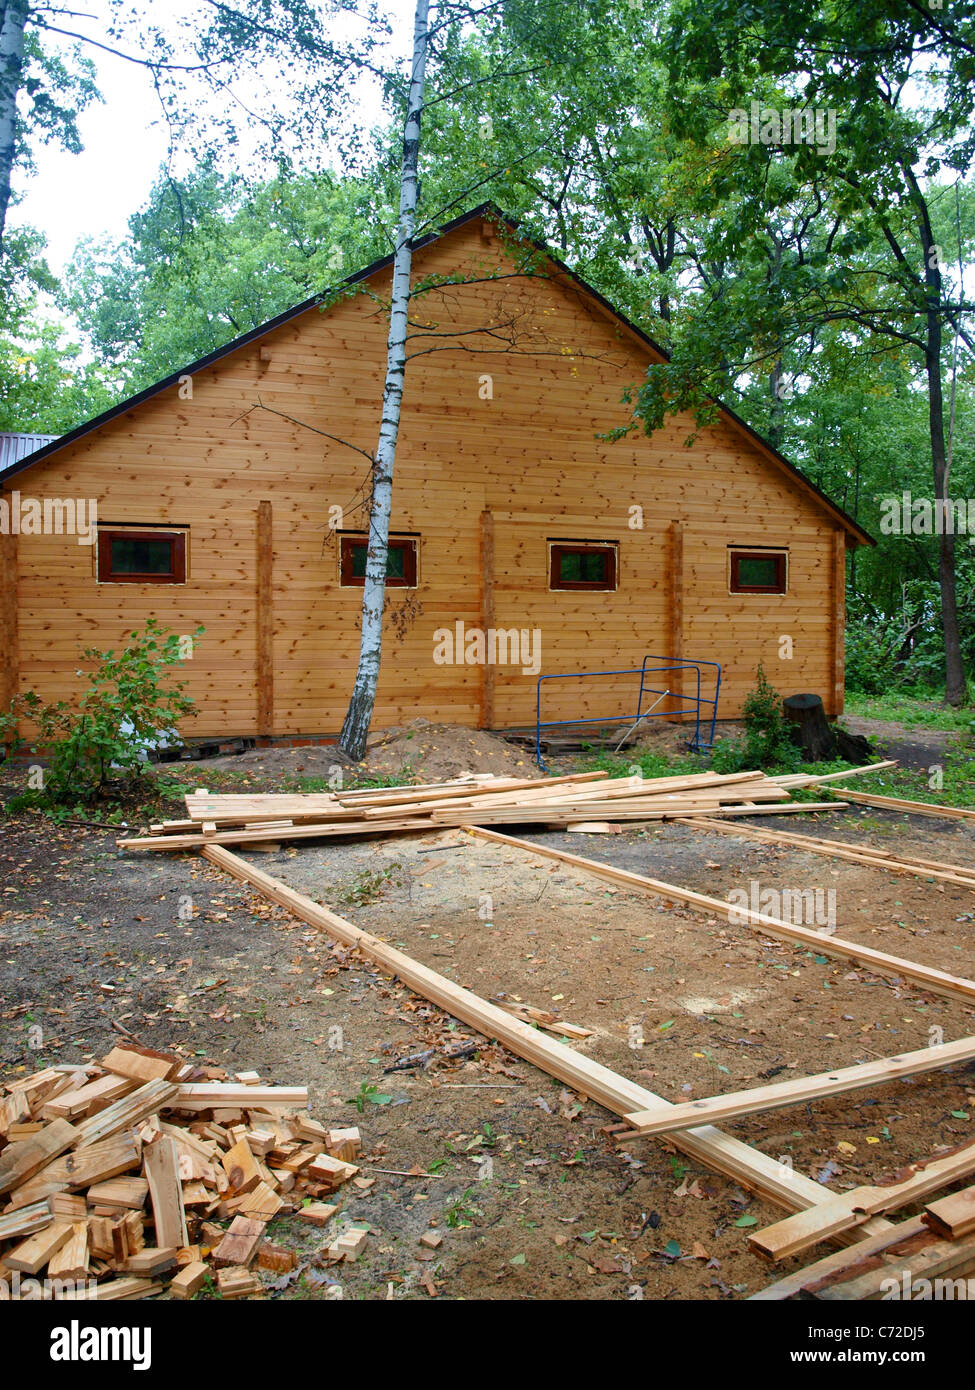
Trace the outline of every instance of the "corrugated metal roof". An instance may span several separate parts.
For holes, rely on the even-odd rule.
[[[39,434],[0,432],[0,475],[9,466],[21,460],[41,448],[55,441],[59,437]]]

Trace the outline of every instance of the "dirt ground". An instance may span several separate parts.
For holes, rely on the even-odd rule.
[[[782,1214],[661,1141],[637,1141],[621,1152],[602,1130],[617,1118],[465,1029],[313,930],[192,855],[121,854],[111,833],[20,817],[3,821],[0,853],[0,1074],[101,1056],[125,1028],[150,1046],[176,1046],[189,1058],[310,1088],[317,1118],[361,1125],[373,1189],[345,1198],[345,1211],[374,1228],[366,1258],[340,1272],[346,1298],[737,1299],[756,1291],[774,1276],[747,1248],[747,1233]],[[487,998],[503,996],[549,1009],[595,1033],[580,1049],[674,1101],[889,1055],[974,1031],[970,1009],[754,933],[662,898],[638,896],[551,861],[451,831],[442,835],[289,847],[250,856],[259,866]],[[613,836],[542,834],[532,837],[722,898],[734,888],[811,888],[834,893],[839,934],[957,973],[972,974],[975,896],[966,890],[671,824]],[[971,1134],[975,1071],[969,1066],[730,1123],[727,1130],[840,1192]],[[802,817],[802,830],[970,864],[975,856],[975,830],[960,823],[854,811]],[[321,1297],[329,1279],[313,1262],[328,1234],[279,1226],[308,1253],[302,1277],[272,1290],[280,1296]],[[433,1223],[445,1234],[438,1251],[422,1251],[418,1236]],[[428,1064],[388,1071],[397,1061],[432,1049]],[[794,817],[762,817],[762,826],[797,830]],[[274,777],[255,763],[248,774],[273,789]],[[447,1061],[442,1053],[473,1046],[475,1055]],[[466,770],[446,763],[435,776]]]

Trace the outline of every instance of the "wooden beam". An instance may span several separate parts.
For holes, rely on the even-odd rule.
[[[163,1133],[143,1146],[144,1173],[149,1185],[149,1193],[152,1206],[157,1246],[181,1248],[189,1244],[178,1163],[177,1143],[168,1135]]]
[[[675,818],[677,822],[704,831],[754,839],[762,843],[773,844],[847,861],[886,869],[892,872],[939,880],[975,889],[975,873],[935,861],[918,860],[914,861],[883,850],[875,850],[869,846],[843,843],[780,831],[769,831],[751,826],[729,826],[722,821],[704,816]]]
[[[961,1276],[970,1273],[975,1266],[975,1239],[957,1241],[936,1241],[922,1249],[895,1260],[870,1269],[849,1281],[830,1283],[813,1291],[813,1297],[826,1301],[852,1301],[879,1300],[889,1295],[892,1287],[901,1290],[915,1288],[918,1298],[922,1298],[920,1281]],[[930,1282],[925,1296],[930,1298]]]
[[[495,552],[494,519],[490,510],[484,509],[480,518],[480,541],[481,563],[480,567],[481,621],[482,632],[486,632],[495,626]],[[480,728],[491,729],[495,727],[495,666],[485,660],[480,667]]]
[[[268,500],[261,500],[258,505],[257,519],[256,624],[257,734],[270,737],[274,732],[274,665],[273,642],[273,536],[272,503]]]
[[[838,528],[833,533],[831,573],[831,694],[829,716],[834,719],[843,713],[844,707],[845,673],[845,633],[846,537],[844,531]]]
[[[656,1135],[706,1122],[717,1123],[742,1116],[803,1103],[870,1086],[879,1085],[975,1058],[975,1037],[967,1037],[957,1041],[923,1048],[907,1053],[833,1071],[678,1104],[665,1117],[636,1113],[624,1116],[639,1136]],[[631,1133],[620,1137],[620,1142],[626,1142],[637,1136]]]
[[[940,1199],[927,1205],[922,1219],[927,1227],[944,1237],[950,1239],[958,1239],[975,1233],[975,1187],[969,1187],[961,1191]]]
[[[683,661],[684,595],[684,523],[680,520],[672,520],[670,528],[670,656],[672,661]],[[678,695],[682,695],[684,690],[683,669],[668,673],[667,685]],[[674,722],[682,722],[680,717],[685,707],[683,700],[673,701],[673,708],[678,717]]]
[[[0,533],[0,710],[6,711],[19,688],[19,606],[18,535]],[[0,494],[9,506],[11,497],[0,488]]]
[[[748,1243],[754,1251],[772,1260],[780,1260],[795,1255],[827,1238],[841,1234],[879,1214],[894,1212],[972,1174],[975,1170],[975,1143],[970,1143],[949,1154],[912,1165],[910,1176],[902,1181],[884,1186],[863,1186],[839,1195],[833,1194],[828,1202],[820,1204],[814,1211],[807,1211],[791,1216],[749,1236]]]
[[[919,802],[888,797],[880,795],[848,792],[845,788],[841,794],[844,799],[876,807],[912,814],[918,814],[936,817],[964,819],[975,819],[975,810]]]
[[[208,845],[202,850],[203,857],[259,891],[261,895],[344,944],[354,947],[365,957],[450,1014],[618,1115],[649,1108],[670,1109],[669,1103],[643,1087],[584,1056],[479,997],[256,868],[225,849]],[[806,1209],[830,1200],[830,1194],[818,1183],[712,1127],[706,1126],[675,1135],[673,1143],[689,1155],[790,1211]]]
[[[824,1280],[831,1279],[866,1260],[884,1254],[925,1233],[926,1228],[920,1216],[891,1226],[879,1234],[869,1236],[786,1276],[750,1297],[749,1301],[783,1301],[806,1290],[811,1290]]]
[[[765,914],[725,901],[546,846],[542,846],[476,826],[463,827],[473,835],[567,863],[614,882],[621,883],[638,891],[689,903],[711,914],[720,913],[726,920],[733,909],[736,921],[772,937],[813,946],[821,953],[855,961],[881,975],[909,978],[934,993],[971,1002],[975,997],[975,981],[914,963],[824,932],[791,924]]]

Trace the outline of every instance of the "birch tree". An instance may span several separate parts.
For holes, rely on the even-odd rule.
[[[412,264],[412,245],[416,222],[421,121],[424,101],[429,35],[429,0],[417,0],[402,152],[399,217],[394,248],[390,316],[380,432],[373,470],[368,542],[361,616],[360,652],[358,670],[340,738],[341,749],[356,762],[363,756],[374,707],[381,661],[389,529],[393,491],[393,478],[404,385]]]

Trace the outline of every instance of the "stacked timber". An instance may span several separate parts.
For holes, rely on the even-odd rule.
[[[141,850],[197,849],[207,844],[264,845],[278,841],[356,835],[383,835],[403,831],[429,831],[469,825],[520,824],[563,829],[610,830],[621,825],[690,816],[734,816],[837,809],[842,802],[791,802],[790,790],[890,766],[885,763],[819,778],[800,774],[774,779],[757,770],[722,775],[712,771],[657,778],[634,776],[610,779],[603,770],[540,780],[484,776],[408,786],[305,794],[211,794],[204,790],[186,795],[187,819],[151,825],[149,836],[119,839],[120,847]]]
[[[287,1271],[297,1263],[295,1252],[265,1239],[273,1218],[292,1214],[319,1227],[330,1223],[340,1208],[332,1196],[347,1182],[369,1188],[354,1161],[361,1147],[358,1128],[327,1128],[307,1115],[307,1088],[262,1085],[257,1073],[241,1073],[231,1082],[220,1069],[195,1070],[173,1055],[126,1043],[114,1047],[98,1066],[53,1066],[0,1088],[0,1301],[28,1298],[136,1300],[165,1292],[184,1300],[207,1288],[231,1299],[263,1292],[256,1270]],[[324,1255],[331,1261],[354,1259],[368,1232],[347,1224],[338,1228]]]
[[[749,1237],[751,1247],[772,1262],[792,1257],[825,1240],[846,1238],[850,1232],[911,1205],[922,1205],[921,1214],[899,1222],[881,1221],[881,1229],[788,1275],[752,1297],[759,1301],[777,1301],[797,1297],[829,1301],[950,1299],[972,1297],[970,1278],[967,1289],[959,1292],[956,1281],[975,1272],[975,1188],[969,1186],[941,1197],[934,1194],[975,1173],[975,1144],[967,1143],[913,1164],[879,1186],[854,1188],[811,1210],[795,1214]],[[952,1287],[938,1293],[938,1280]]]

